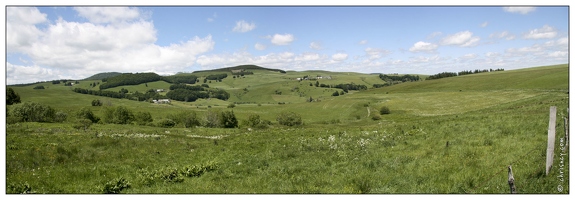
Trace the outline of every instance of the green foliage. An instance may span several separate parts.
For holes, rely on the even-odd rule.
[[[227,73],[224,73],[220,74],[214,74],[206,76],[206,78],[204,79],[211,80],[220,80],[225,78],[229,75]]]
[[[103,73],[99,73],[91,76],[83,80],[100,80],[109,78],[121,75],[123,73],[115,72],[107,72]]]
[[[231,103],[226,107],[228,108],[232,108],[236,107],[236,104],[235,103]]]
[[[104,112],[104,123],[123,124],[130,124],[135,118],[135,117],[132,111],[127,108],[123,106],[119,106],[115,108],[113,108],[105,107]]]
[[[9,194],[31,194],[35,193],[32,189],[32,188],[27,182],[23,183],[15,184],[8,184],[6,189],[6,193]]]
[[[233,111],[223,111],[220,115],[221,119],[220,120],[223,127],[224,128],[237,128],[238,126],[238,121]]]
[[[196,126],[201,126],[201,121],[198,115],[195,111],[181,111],[175,114],[168,114],[167,118],[172,120],[178,124],[182,124],[186,128],[192,128]]]
[[[389,114],[391,113],[390,109],[386,106],[382,106],[379,111],[380,111],[380,114],[383,115]]]
[[[167,128],[171,128],[175,126],[176,124],[176,122],[174,120],[170,119],[161,119],[157,122],[157,126],[160,127]]]
[[[55,115],[55,111],[52,107],[38,103],[34,102],[26,102],[22,104],[15,105],[11,111],[11,116],[19,118],[26,122],[52,122]]]
[[[68,115],[68,114],[62,111],[57,111],[54,116],[54,122],[62,122],[66,120]]]
[[[19,103],[21,103],[20,96],[11,88],[7,88],[6,95],[6,103],[7,105],[11,105]]]
[[[176,84],[195,84],[197,81],[198,77],[194,75],[174,75],[170,76],[167,76],[162,79],[163,80],[169,83]]]
[[[44,86],[40,85],[38,86],[36,86],[32,89],[45,89]]]
[[[100,84],[100,89],[103,90],[109,88],[111,88],[124,85],[136,85],[144,83],[157,81],[162,80],[162,77],[154,73],[138,73],[134,74],[130,73],[125,73],[120,75],[107,78],[107,79],[106,83]]]
[[[96,123],[100,121],[100,118],[95,115],[90,108],[86,107],[82,107],[76,114],[76,117],[80,119],[85,119],[89,120],[93,123]]]
[[[145,125],[149,123],[153,122],[153,119],[150,112],[144,111],[137,111],[135,115],[135,120],[138,125]]]
[[[76,119],[74,125],[73,123],[72,127],[79,130],[81,129],[85,131],[86,130],[92,125],[92,121],[88,119],[82,118],[78,118],[80,119]]]
[[[380,115],[376,113],[375,113],[371,116],[372,120],[381,120],[382,119],[381,115]]]
[[[102,189],[102,192],[105,194],[118,194],[123,190],[131,187],[131,184],[126,180],[122,177],[106,182],[104,185]]]
[[[219,111],[215,111],[211,109],[207,111],[205,117],[206,117],[205,124],[206,127],[213,128],[221,127],[222,125],[222,123]]]
[[[284,111],[277,115],[276,119],[280,125],[291,126],[302,125],[303,123],[300,115],[294,112],[288,111]]]
[[[265,128],[269,127],[270,124],[271,126],[271,121],[263,119],[261,119],[260,115],[255,114],[251,114],[245,122],[244,120],[244,124],[249,127],[256,128]]]
[[[102,106],[103,104],[103,102],[98,99],[96,99],[92,101],[91,105],[94,106]]]
[[[338,91],[336,91],[331,95],[334,96],[339,96],[340,95]]]

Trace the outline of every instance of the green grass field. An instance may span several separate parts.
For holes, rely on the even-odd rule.
[[[524,194],[569,194],[569,167],[559,168],[561,159],[569,166],[569,151],[561,152],[558,147],[565,142],[558,138],[564,136],[563,121],[569,106],[568,64],[470,75],[434,80],[404,83],[382,88],[351,92],[342,96],[330,96],[336,89],[311,86],[315,81],[298,81],[293,79],[305,76],[331,76],[332,80],[317,80],[326,84],[352,83],[368,85],[385,83],[375,75],[315,71],[282,73],[262,70],[235,80],[230,75],[221,82],[207,83],[212,88],[224,88],[231,96],[228,101],[201,99],[195,102],[173,102],[170,106],[74,93],[69,87],[44,82],[45,90],[33,90],[34,86],[12,87],[24,102],[34,101],[71,114],[64,123],[18,123],[6,125],[6,193],[30,192],[34,193],[79,194],[103,193],[105,186],[122,178],[131,186],[120,192],[134,194],[207,194],[281,194],[304,193],[337,194],[364,193],[387,194],[508,194],[507,166],[512,165],[518,192]],[[133,125],[95,124],[85,131],[72,128],[72,113],[85,106],[101,117],[105,106],[124,106],[133,111],[148,111],[156,121],[181,111],[195,111],[202,117],[209,109],[232,110],[241,123],[254,113],[272,122],[272,127],[264,129],[253,129],[242,125],[233,129],[177,126],[173,128]],[[557,106],[558,113],[555,164],[549,175],[545,175],[545,160],[550,106]],[[293,111],[301,115],[305,125],[293,127],[280,126],[275,117],[283,111]],[[108,89],[114,91],[124,87],[131,92],[170,87],[166,82],[154,82],[147,85],[125,86]],[[191,166],[207,167],[200,175],[184,176]],[[381,120],[372,120],[382,106],[390,107],[391,114],[381,116]],[[94,98],[104,101],[104,107],[93,107],[89,104]],[[89,81],[82,82],[74,87],[89,87]],[[226,108],[232,102],[239,102],[234,108]],[[320,101],[305,102],[311,97]],[[558,192],[558,184],[565,188]],[[565,180],[557,178],[563,173]]]

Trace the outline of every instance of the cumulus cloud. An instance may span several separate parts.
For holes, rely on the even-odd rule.
[[[254,48],[261,51],[261,50],[265,50],[266,48],[266,46],[262,44],[258,43],[257,42],[254,46]]]
[[[498,32],[490,34],[490,38],[500,39],[511,40],[515,39],[515,35],[512,34],[507,31],[502,31],[504,32]]]
[[[311,42],[309,47],[312,49],[316,50],[320,50],[322,47],[322,45],[318,42]]]
[[[567,55],[569,55],[567,51],[553,51],[555,52],[551,52],[547,55],[549,55],[549,57],[557,57],[564,58],[569,56]]]
[[[443,38],[440,43],[442,45],[451,45],[463,47],[467,47],[476,46],[478,43],[480,39],[479,37],[474,37],[472,32],[468,31],[462,31],[464,32],[459,32],[452,35],[449,35]]]
[[[42,23],[46,21],[45,16],[35,8],[18,7],[8,9],[7,32],[7,52],[22,54],[26,59],[22,63],[34,63],[33,67],[12,65],[11,70],[7,76],[9,82],[27,82],[35,80],[29,78],[21,79],[25,73],[36,73],[44,80],[52,78],[47,73],[62,73],[57,76],[75,79],[84,78],[103,71],[131,72],[150,71],[166,73],[175,73],[195,64],[196,57],[213,49],[215,43],[210,35],[202,38],[196,36],[189,40],[166,46],[156,46],[156,30],[151,21],[146,21],[142,19],[134,19],[140,14],[114,14],[119,19],[114,19],[110,16],[102,17],[110,11],[106,9],[81,8],[75,9],[90,21],[82,23],[78,22],[71,22],[59,19],[40,30],[35,23]],[[127,12],[137,11],[137,9],[122,9]],[[122,22],[121,27],[111,23]]]
[[[463,60],[467,60],[474,59],[478,57],[477,54],[473,53],[469,53],[471,54],[466,54],[462,56],[459,57],[459,59]]]
[[[527,39],[549,39],[553,38],[557,35],[557,31],[553,27],[546,25],[545,24],[542,28],[530,30],[529,32],[524,34],[524,38]]]
[[[271,38],[271,43],[277,45],[288,45],[295,40],[294,36],[291,34],[276,34],[268,37]]]
[[[129,21],[140,18],[140,12],[138,8],[122,7],[75,7],[74,10],[78,12],[78,15],[87,19],[93,23],[116,23],[120,22]]]
[[[421,41],[420,41],[416,43],[409,49],[409,51],[414,52],[435,52],[435,51],[438,47],[438,45]]]
[[[381,58],[385,56],[386,55],[390,54],[391,52],[387,50],[379,48],[367,48],[364,50],[366,54],[367,55],[369,60],[376,60]]]
[[[332,59],[335,61],[342,61],[347,59],[348,58],[348,54],[342,53],[337,53],[333,55],[332,54]]]
[[[234,32],[240,32],[242,33],[250,31],[256,28],[256,27],[255,23],[249,23],[243,20],[236,22],[236,26],[233,29]]]
[[[299,54],[296,58],[295,56],[295,61],[313,61],[317,60],[321,58],[319,54],[317,53],[304,53],[300,55]]]
[[[368,41],[366,40],[361,40],[359,43],[360,45],[364,45],[368,43]]]
[[[48,80],[55,80],[60,79],[57,72],[54,72],[54,70],[41,67],[36,65],[28,66],[15,65],[8,62],[6,64],[6,80],[7,84],[30,83],[38,82]]]
[[[514,13],[525,14],[535,11],[537,9],[534,7],[503,7],[503,10],[506,12]]]

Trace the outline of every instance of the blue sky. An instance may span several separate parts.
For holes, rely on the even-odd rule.
[[[478,69],[503,68],[507,70],[538,66],[568,63],[569,12],[567,6],[512,7],[492,6],[312,6],[229,6],[203,6],[189,7],[175,6],[153,7],[17,7],[9,6],[6,10],[6,74],[7,84],[27,83],[60,79],[81,79],[100,72],[154,72],[163,75],[247,64],[255,64],[263,67],[297,71],[310,70],[347,71],[367,73],[433,74],[446,71],[453,72]]]

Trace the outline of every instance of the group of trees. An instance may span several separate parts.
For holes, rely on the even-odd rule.
[[[223,100],[229,99],[230,95],[229,93],[222,89],[215,88],[211,89],[209,87],[199,86],[191,86],[184,84],[175,84],[170,86],[170,91],[166,95],[169,99],[180,101],[191,102],[195,101],[199,98],[207,99],[208,98],[215,98]]]
[[[61,111],[57,111],[49,106],[34,102],[26,102],[21,104],[13,106],[10,110],[7,110],[7,123],[26,122],[61,122],[67,119],[67,114]]]
[[[426,80],[430,80],[444,78],[458,76],[466,75],[471,74],[481,73],[499,71],[504,71],[504,69],[502,68],[493,70],[493,69],[486,70],[488,69],[481,70],[477,69],[473,71],[469,70],[470,71],[463,70],[465,71],[460,71],[459,73],[451,72],[444,72],[433,75],[430,76],[426,78]]]
[[[136,85],[149,82],[159,81],[163,79],[160,75],[153,73],[138,73],[134,74],[130,73],[123,73],[123,74],[116,76],[102,79],[104,83],[100,84],[99,88],[102,90],[104,89],[116,87],[124,85]]]
[[[328,85],[321,83],[320,85],[319,81],[316,81],[315,85],[316,87],[331,88],[337,88],[341,89],[345,92],[347,93],[350,90],[367,90],[367,86],[353,83],[346,83],[334,85]],[[310,86],[313,86],[312,82],[311,84],[310,82]]]
[[[163,77],[163,80],[169,83],[176,84],[194,84],[197,82],[199,82],[198,77],[194,75],[172,75],[174,76],[169,76]]]
[[[214,74],[206,76],[206,78],[204,79],[211,80],[221,80],[227,77],[228,75],[227,73],[224,73],[220,74]]]
[[[127,93],[130,92],[126,89],[122,88],[119,92],[112,91],[98,90],[92,90],[80,88],[74,88],[73,91],[78,93],[85,94],[108,97],[112,98],[116,98],[120,99],[124,98],[132,100],[141,101],[146,101],[152,99],[161,99],[166,98],[165,96],[158,94],[155,90],[151,89],[149,90],[145,93],[141,93],[137,91],[133,93]]]

